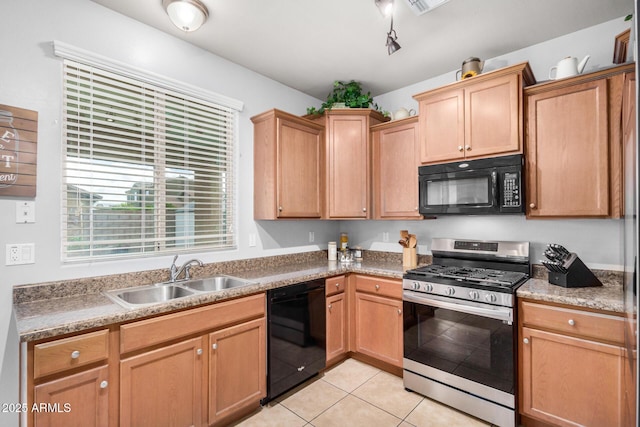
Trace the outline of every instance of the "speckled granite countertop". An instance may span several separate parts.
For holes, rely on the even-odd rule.
[[[222,300],[263,292],[270,289],[305,281],[348,273],[360,273],[401,279],[403,272],[401,254],[371,254],[359,263],[344,264],[326,261],[326,252],[320,251],[316,253],[254,259],[252,263],[246,260],[204,265],[202,269],[192,268],[194,278],[208,277],[218,274],[227,274],[253,281],[253,285],[192,296],[168,302],[131,309],[122,307],[104,295],[103,291],[167,281],[166,272],[153,271],[39,284],[15,286],[13,307],[20,341],[32,341],[133,320]],[[429,259],[422,258],[421,263]]]
[[[622,278],[622,272],[593,271],[594,273],[604,285],[600,287],[566,288],[549,283],[544,268],[534,269],[533,277],[520,287],[517,292],[517,297],[543,301],[571,305],[579,307],[619,313],[624,313]]]

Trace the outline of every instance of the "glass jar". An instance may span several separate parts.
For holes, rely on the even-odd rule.
[[[349,246],[348,237],[348,233],[344,232],[343,231],[340,235],[340,249],[341,251],[345,251]]]

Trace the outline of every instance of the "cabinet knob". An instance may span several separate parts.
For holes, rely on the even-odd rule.
[[[397,310],[399,315],[403,314],[402,313],[402,310],[400,309]]]
[[[575,325],[575,321],[573,319],[569,319],[568,322],[569,325],[573,326]]]
[[[76,350],[71,353],[71,358],[74,359],[78,359],[80,355],[80,351]]]
[[[103,389],[107,388],[108,384],[108,381],[104,380],[100,383],[100,388]]]
[[[380,289],[380,285],[378,284],[376,284],[375,287],[376,290],[379,290]]]
[[[536,204],[534,203],[530,203],[529,207],[532,209],[535,209],[536,208]]]
[[[283,208],[282,206],[279,206],[278,209],[280,212],[284,209]]]
[[[528,344],[529,343],[529,339],[528,338],[524,338],[523,340],[524,344]]]
[[[197,349],[196,352],[197,355],[202,355],[203,351],[202,349]]]
[[[335,286],[337,289],[339,288],[340,284],[338,283],[336,283]]]
[[[217,343],[213,343],[215,344],[212,344],[212,348],[213,350],[217,350]]]
[[[463,146],[459,145],[458,148],[459,151],[463,151]]]
[[[362,208],[362,211],[365,212],[368,210],[366,208]]]
[[[470,145],[466,145],[465,148],[468,152],[469,151],[471,150],[471,146]]]

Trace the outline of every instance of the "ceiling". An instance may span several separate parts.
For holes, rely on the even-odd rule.
[[[97,3],[191,43],[229,60],[319,99],[325,99],[335,80],[357,80],[375,96],[460,68],[461,62],[468,57],[491,58],[569,33],[633,13],[634,0],[451,0],[433,11],[417,16],[410,9],[406,0],[396,0],[394,24],[401,50],[388,56],[385,43],[390,21],[382,16],[372,0],[203,0],[210,12],[209,20],[198,30],[187,34],[173,26],[162,7],[162,0],[92,0]]]

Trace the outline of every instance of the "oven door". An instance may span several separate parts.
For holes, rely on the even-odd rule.
[[[498,177],[498,171],[494,168],[489,169],[471,170],[456,172],[449,172],[433,174],[419,174],[419,212],[424,215],[445,214],[489,214],[499,212]]]
[[[513,316],[513,309],[474,302],[465,302],[461,304],[450,298],[429,295],[405,290],[403,298],[404,303],[404,369],[418,375],[476,396],[513,410],[515,406],[515,328]]]

